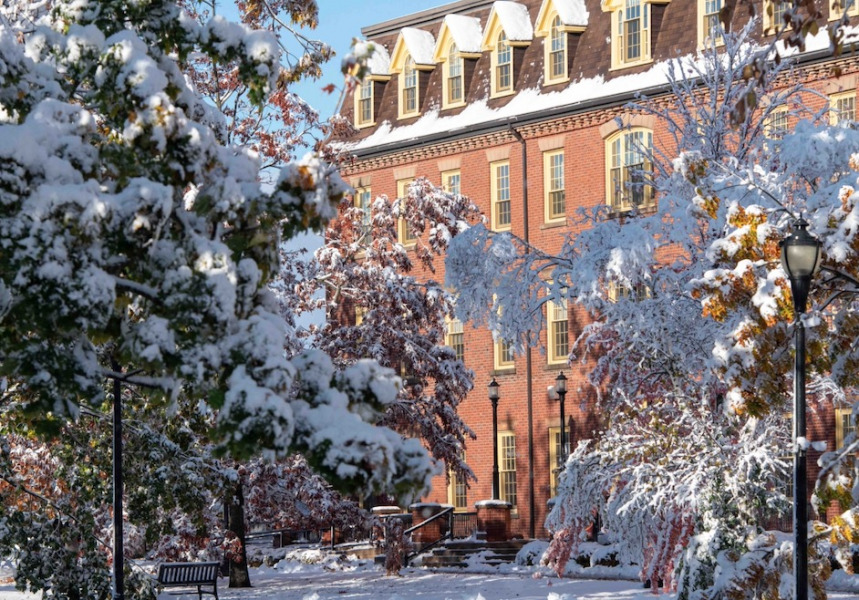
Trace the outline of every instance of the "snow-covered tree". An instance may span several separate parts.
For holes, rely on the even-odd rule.
[[[313,469],[342,491],[403,491],[424,488],[432,470],[422,445],[378,424],[399,391],[394,371],[363,360],[342,368],[317,349],[288,358],[284,350],[293,335],[266,283],[279,271],[279,243],[307,229],[322,229],[347,189],[335,170],[314,156],[284,165],[272,186],[261,187],[259,154],[236,143],[253,143],[267,157],[266,139],[239,136],[240,121],[253,113],[266,116],[265,101],[301,70],[296,64],[284,80],[279,43],[272,34],[197,12],[198,20],[166,0],[141,2],[60,0],[25,14],[17,4],[6,5],[0,19],[0,171],[0,271],[0,351],[3,502],[39,501],[43,509],[0,514],[3,549],[19,560],[18,581],[60,596],[99,597],[106,593],[108,555],[96,533],[104,528],[89,521],[72,527],[78,511],[107,506],[107,487],[100,468],[87,469],[87,458],[104,466],[104,448],[52,442],[67,432],[85,439],[86,421],[104,419],[107,378],[121,382],[129,394],[127,411],[144,424],[190,423],[205,425],[206,460],[223,455],[245,458],[260,452],[270,458],[301,453]],[[19,473],[20,450],[36,433],[46,437],[58,470],[70,473],[55,480],[83,482],[84,504],[56,504]],[[182,70],[192,65],[224,65],[235,82],[229,101],[243,95],[247,102],[227,116],[204,97]],[[56,556],[32,560],[35,548],[55,548]],[[165,471],[153,475],[170,485]],[[95,510],[90,519],[108,514]]]
[[[848,127],[829,128],[817,122],[802,100],[810,93],[790,82],[788,61],[771,61],[773,46],[759,47],[748,38],[752,27],[724,37],[724,45],[668,64],[672,95],[631,105],[628,112],[653,114],[668,134],[665,145],[638,149],[653,168],[632,185],[655,187],[656,211],[634,211],[621,219],[611,218],[606,207],[583,211],[578,218],[588,227],[567,239],[560,253],[553,256],[508,234],[495,234],[478,225],[452,241],[447,274],[461,296],[456,308],[462,317],[487,322],[506,339],[517,339],[520,347],[536,341],[526,334],[543,328],[541,304],[567,296],[584,306],[594,318],[573,346],[573,359],[593,359],[590,378],[610,419],[599,439],[577,449],[562,474],[560,499],[548,522],[556,534],[549,556],[561,568],[597,509],[609,530],[621,534],[624,548],[642,567],[642,578],[677,579],[684,597],[701,598],[749,592],[765,584],[785,585],[791,567],[778,543],[750,538],[760,523],[759,509],[778,507],[785,500],[777,488],[784,477],[787,426],[776,424],[790,397],[789,288],[778,263],[778,241],[790,216],[815,205],[820,211],[819,221],[842,233],[831,237],[833,246],[845,238],[833,213],[844,209],[842,186],[856,151],[854,131]],[[845,344],[821,355],[820,335],[813,335],[817,356],[828,356],[829,364],[816,372],[835,376],[850,357]],[[771,133],[774,111],[785,109],[797,126],[794,134],[779,138]],[[771,63],[758,79],[756,101],[750,104],[748,73],[766,59]],[[826,566],[817,561],[812,581],[818,594]],[[838,321],[812,320],[808,325],[824,330]],[[723,475],[725,465],[732,465],[730,480]],[[725,576],[712,579],[715,568]]]
[[[404,220],[416,238],[415,252],[419,263],[430,276],[435,271],[434,260],[444,253],[453,239],[478,217],[478,210],[467,198],[435,187],[424,177],[409,186],[407,195],[403,199],[376,198],[366,210],[344,200],[339,217],[330,222],[324,246],[317,251],[314,272],[304,273],[305,297],[321,286],[325,291],[328,316],[327,324],[318,332],[315,344],[334,358],[337,364],[348,365],[359,359],[371,358],[399,372],[406,382],[396,401],[389,405],[380,423],[404,433],[420,436],[434,457],[466,478],[474,477],[462,460],[464,443],[475,435],[457,414],[457,407],[473,385],[473,375],[445,344],[446,321],[453,313],[453,295],[434,280],[412,274],[413,266],[408,250],[398,241],[397,232],[399,220]]]

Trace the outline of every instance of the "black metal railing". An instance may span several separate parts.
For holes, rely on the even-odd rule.
[[[404,536],[411,539],[413,550],[406,553],[403,564],[407,566],[414,557],[439,545],[445,540],[450,538],[453,526],[454,507],[448,506],[447,508],[416,525],[404,530]],[[437,535],[433,535],[433,530],[437,531]]]
[[[470,538],[478,529],[477,512],[454,512],[451,517],[450,538],[457,539]]]

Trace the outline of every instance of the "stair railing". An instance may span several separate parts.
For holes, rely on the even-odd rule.
[[[454,507],[450,506],[422,522],[405,530],[403,535],[408,538],[415,532],[423,529],[431,524],[441,520],[445,521],[444,525],[439,528],[440,532],[440,536],[436,539],[420,545],[421,546],[414,545],[415,550],[410,552],[406,551],[403,563],[406,567],[412,559],[420,554],[437,546],[447,539],[450,539],[453,529],[453,522]]]

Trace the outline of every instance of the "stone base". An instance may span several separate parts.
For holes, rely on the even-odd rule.
[[[498,500],[485,500],[476,503],[478,527],[478,529],[484,532],[486,541],[490,542],[505,541],[509,540],[510,524],[512,505],[506,502]]]

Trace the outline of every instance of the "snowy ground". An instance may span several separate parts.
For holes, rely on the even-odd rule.
[[[506,566],[500,569],[484,569],[482,573],[471,570],[444,572],[431,572],[418,568],[404,569],[401,577],[386,577],[382,569],[368,561],[327,561],[322,564],[309,564],[296,560],[284,560],[271,567],[262,567],[250,570],[254,588],[229,590],[226,579],[219,580],[219,597],[224,600],[255,599],[278,600],[604,600],[651,600],[656,597],[637,581],[625,580],[559,579],[542,568]],[[31,600],[40,596],[16,592],[8,579],[9,570],[0,569],[0,600]],[[859,593],[830,591],[829,598],[833,600],[859,600]],[[158,599],[178,598],[189,600],[197,595],[172,596],[163,593]],[[674,594],[664,594],[657,597],[664,600],[674,600]]]

